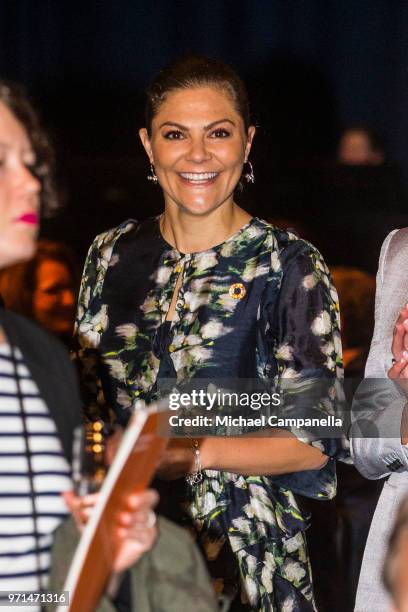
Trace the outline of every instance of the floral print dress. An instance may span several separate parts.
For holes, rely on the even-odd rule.
[[[151,401],[155,398],[162,354],[155,350],[180,272],[182,279],[166,353],[177,381],[195,378],[227,377],[234,378],[261,378],[276,386],[284,377],[299,381],[306,376],[342,377],[338,300],[328,270],[319,252],[310,244],[255,217],[234,235],[218,246],[200,253],[182,254],[166,242],[160,234],[158,219],[150,219],[140,223],[130,220],[96,238],[88,254],[82,280],[76,325],[77,356],[88,418],[126,423],[136,399]],[[304,534],[309,522],[299,510],[294,493],[325,499],[334,497],[336,486],[334,457],[341,457],[344,448],[339,440],[323,439],[311,441],[331,457],[325,467],[318,471],[302,472],[277,477],[247,476],[208,469],[200,486],[190,486],[183,481],[176,489],[182,490],[183,520],[193,526],[219,593],[227,594],[234,601],[230,610],[285,611],[315,611],[310,568]],[[330,397],[322,408],[330,412]]]

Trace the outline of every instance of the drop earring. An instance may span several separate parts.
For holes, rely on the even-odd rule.
[[[152,182],[155,184],[159,183],[158,182],[158,178],[155,172],[155,170],[153,164],[150,164],[150,172],[147,176],[147,180]]]
[[[245,163],[248,164],[249,168],[247,172],[244,175],[245,180],[249,183],[254,183],[255,181],[254,171],[253,168],[252,163],[248,160],[246,160]]]

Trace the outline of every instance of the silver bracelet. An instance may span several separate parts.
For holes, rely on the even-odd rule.
[[[192,451],[194,455],[194,471],[190,474],[186,476],[186,481],[191,487],[198,484],[203,481],[203,476],[201,458],[198,440],[192,439],[191,443],[192,445]]]

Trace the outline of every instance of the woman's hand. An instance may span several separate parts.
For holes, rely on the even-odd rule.
[[[393,363],[387,374],[389,378],[395,380],[408,397],[408,303],[401,311],[395,326],[394,330],[392,346]],[[408,404],[406,404],[403,411],[401,419],[401,443],[405,445],[408,444]]]
[[[121,572],[140,559],[142,555],[153,547],[158,535],[155,515],[153,510],[159,499],[157,492],[153,490],[149,490],[132,494],[125,501],[122,510],[118,513],[113,535],[119,548],[113,565],[114,572]],[[64,500],[72,513],[78,527],[82,531],[90,517],[92,510],[98,499],[99,493],[79,497],[72,491],[63,492]]]
[[[115,537],[119,547],[113,566],[114,572],[120,573],[135,563],[148,551],[154,546],[158,536],[158,531],[156,523],[156,516],[153,509],[157,504],[159,499],[158,493],[152,489],[146,491],[133,494],[127,498],[125,506],[121,512],[117,515],[117,525],[115,528]]]
[[[71,513],[79,530],[82,531],[82,530],[90,518],[91,512],[97,501],[99,493],[90,494],[80,497],[72,490],[61,493],[67,507]]]
[[[193,453],[191,440],[186,438],[176,438],[171,440],[169,444],[164,452],[156,474],[160,478],[164,480],[174,480],[185,476],[195,471],[194,453]]]
[[[408,303],[401,311],[397,320],[394,330],[392,345],[393,363],[391,367],[388,371],[388,377],[397,381],[406,392],[408,389],[408,385],[405,381],[408,377]]]

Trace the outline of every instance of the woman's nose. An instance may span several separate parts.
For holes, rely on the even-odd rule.
[[[72,289],[65,289],[61,294],[61,301],[64,306],[68,307],[72,307],[75,303],[75,297],[74,293]]]
[[[187,158],[192,161],[199,163],[210,159],[211,155],[206,146],[205,139],[200,137],[192,138],[190,147]]]
[[[32,170],[23,163],[21,162],[19,172],[19,183],[20,187],[23,187],[26,192],[30,194],[38,194],[41,189],[41,183],[39,179],[34,175]]]

